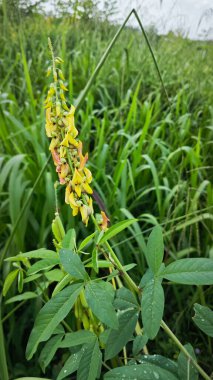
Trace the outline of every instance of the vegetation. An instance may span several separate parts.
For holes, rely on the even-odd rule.
[[[141,31],[125,27],[93,81],[85,98],[80,97],[83,90],[117,30],[117,26],[110,25],[107,21],[66,16],[57,18],[21,12],[12,16],[5,9],[5,1],[1,10],[0,37],[0,135],[1,139],[0,176],[1,286],[6,296],[1,303],[2,329],[0,329],[1,352],[0,357],[1,379],[13,378],[24,376],[43,376],[42,369],[46,368],[45,376],[56,380],[68,357],[69,350],[77,355],[76,345],[81,337],[76,335],[77,342],[72,349],[65,343],[60,347],[63,332],[76,325],[72,315],[62,318],[59,330],[46,347],[46,354],[53,343],[61,348],[54,355],[50,366],[43,350],[43,358],[37,354],[28,362],[25,357],[25,349],[35,320],[43,305],[51,296],[61,278],[60,272],[62,264],[66,274],[73,276],[77,281],[62,290],[68,292],[71,285],[76,298],[82,290],[82,281],[88,281],[88,273],[92,279],[106,277],[114,270],[117,277],[110,281],[118,287],[127,284],[115,293],[107,282],[102,281],[103,292],[114,299],[114,309],[119,310],[123,298],[130,297],[134,309],[123,323],[125,331],[127,320],[134,325],[130,335],[124,339],[125,348],[109,350],[118,339],[113,328],[117,322],[112,304],[106,306],[111,313],[111,322],[95,310],[90,292],[97,282],[88,282],[86,286],[86,301],[94,314],[110,334],[110,343],[106,349],[102,377],[112,368],[122,367],[121,372],[105,375],[105,379],[122,378],[127,364],[140,371],[136,365],[141,363],[149,369],[150,362],[141,353],[150,353],[150,360],[158,353],[157,364],[162,365],[162,355],[179,363],[179,375],[188,379],[198,379],[198,374],[175,344],[172,337],[158,315],[157,327],[148,326],[149,315],[141,315],[146,336],[134,334],[134,330],[139,311],[138,297],[127,290],[132,281],[146,293],[151,271],[158,277],[158,293],[163,287],[165,295],[164,320],[183,344],[191,343],[184,348],[194,358],[193,346],[200,366],[210,375],[212,371],[212,341],[206,335],[212,336],[212,280],[212,261],[213,257],[211,227],[212,223],[212,198],[211,175],[212,166],[211,143],[213,115],[212,76],[213,47],[211,42],[196,42],[171,35],[163,37],[153,34],[149,36],[168,95],[169,102],[164,91],[151,55]],[[110,227],[104,235],[96,234],[87,246],[84,239],[94,232],[94,226],[90,219],[87,228],[78,216],[73,217],[71,208],[64,203],[64,187],[53,187],[57,177],[53,163],[49,159],[48,140],[45,134],[45,120],[44,103],[49,85],[46,73],[51,58],[47,43],[48,35],[52,39],[55,52],[64,60],[63,69],[68,90],[68,104],[81,105],[76,109],[75,120],[85,152],[89,152],[88,166],[93,174],[92,186],[101,199],[101,206],[110,219]],[[109,258],[105,258],[109,268],[97,268],[98,256],[103,251],[93,251],[111,231],[115,231],[103,244],[103,249],[114,252],[120,264],[112,269]],[[180,268],[178,277],[172,278],[168,268],[182,263],[178,259],[194,259],[195,273],[184,278]],[[52,234],[52,221],[55,217],[56,201],[67,238],[63,240]],[[158,265],[155,269],[147,256],[147,243],[158,247]],[[96,358],[101,356],[96,339],[89,332],[84,343],[94,350]],[[47,259],[48,252],[58,271],[54,273],[52,263],[35,271],[36,259]],[[75,240],[82,261],[75,262],[77,255],[72,256],[72,268],[66,261],[66,250],[75,250]],[[171,380],[178,374],[175,362],[164,362],[171,366]],[[115,269],[123,270],[132,278],[125,282],[126,275],[118,277]],[[149,294],[142,299],[142,310],[148,310]],[[60,263],[55,256],[53,238],[60,253]],[[81,278],[72,272],[75,265],[81,270]],[[207,329],[202,316],[208,317],[210,327]],[[191,270],[192,262],[185,263],[183,269]],[[93,256],[93,269],[85,266]],[[199,272],[202,264],[206,268],[201,279]],[[101,351],[105,346],[107,337],[103,335]],[[98,204],[94,202],[95,214],[100,212]],[[32,342],[27,357],[33,356]],[[139,380],[144,374],[138,372],[134,374]],[[164,238],[164,260],[163,251],[161,230]],[[83,371],[78,378],[87,379]],[[162,258],[167,269],[162,269]],[[82,320],[80,327],[86,328]],[[155,337],[161,323],[162,328]],[[70,299],[70,305],[77,300]],[[196,317],[192,320],[195,308]],[[74,373],[69,379],[77,377]],[[37,253],[28,253],[40,249]]]

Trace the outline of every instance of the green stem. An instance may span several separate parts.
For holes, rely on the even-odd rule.
[[[196,369],[197,369],[204,379],[208,380],[212,380],[211,379],[199,365],[195,360],[189,353],[174,334],[163,320],[161,322],[161,326],[163,329],[167,334],[174,342],[177,346],[186,356],[190,361]]]

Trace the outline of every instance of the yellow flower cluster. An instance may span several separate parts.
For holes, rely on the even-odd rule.
[[[53,74],[54,81],[50,86],[47,97],[45,101],[46,115],[46,135],[51,138],[50,149],[59,179],[61,185],[66,185],[65,202],[71,206],[74,217],[80,212],[83,221],[87,226],[90,214],[93,214],[93,207],[91,195],[94,192],[90,186],[92,179],[92,175],[89,169],[85,166],[88,159],[88,152],[84,157],[83,152],[83,143],[77,138],[78,132],[75,126],[74,119],[75,107],[68,108],[64,93],[67,89],[64,84],[64,77],[62,72],[56,65],[64,62],[58,57],[54,59],[51,42],[49,41],[50,48],[52,53],[53,63],[53,67],[48,69],[48,75]]]

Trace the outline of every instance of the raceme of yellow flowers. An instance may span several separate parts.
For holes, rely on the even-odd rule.
[[[93,204],[91,195],[93,191],[90,185],[92,178],[92,172],[85,166],[88,159],[88,154],[83,155],[83,143],[77,138],[78,132],[75,126],[74,119],[75,108],[73,105],[69,108],[66,103],[65,92],[67,89],[64,84],[64,77],[62,71],[57,66],[64,62],[58,57],[54,58],[51,41],[49,39],[49,45],[52,55],[52,67],[48,69],[47,75],[53,74],[54,81],[50,85],[47,97],[45,101],[46,115],[46,134],[52,140],[49,147],[57,171],[60,183],[66,186],[65,198],[65,202],[71,206],[74,217],[80,212],[83,221],[87,226],[90,214],[93,214]]]

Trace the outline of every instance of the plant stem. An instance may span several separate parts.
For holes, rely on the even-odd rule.
[[[161,324],[161,326],[163,329],[167,334],[174,342],[177,346],[183,352],[193,365],[199,372],[203,377],[203,378],[207,380],[211,380],[211,379],[199,365],[195,360],[189,353],[181,343],[177,337],[175,335],[170,329],[164,321],[162,319]]]

